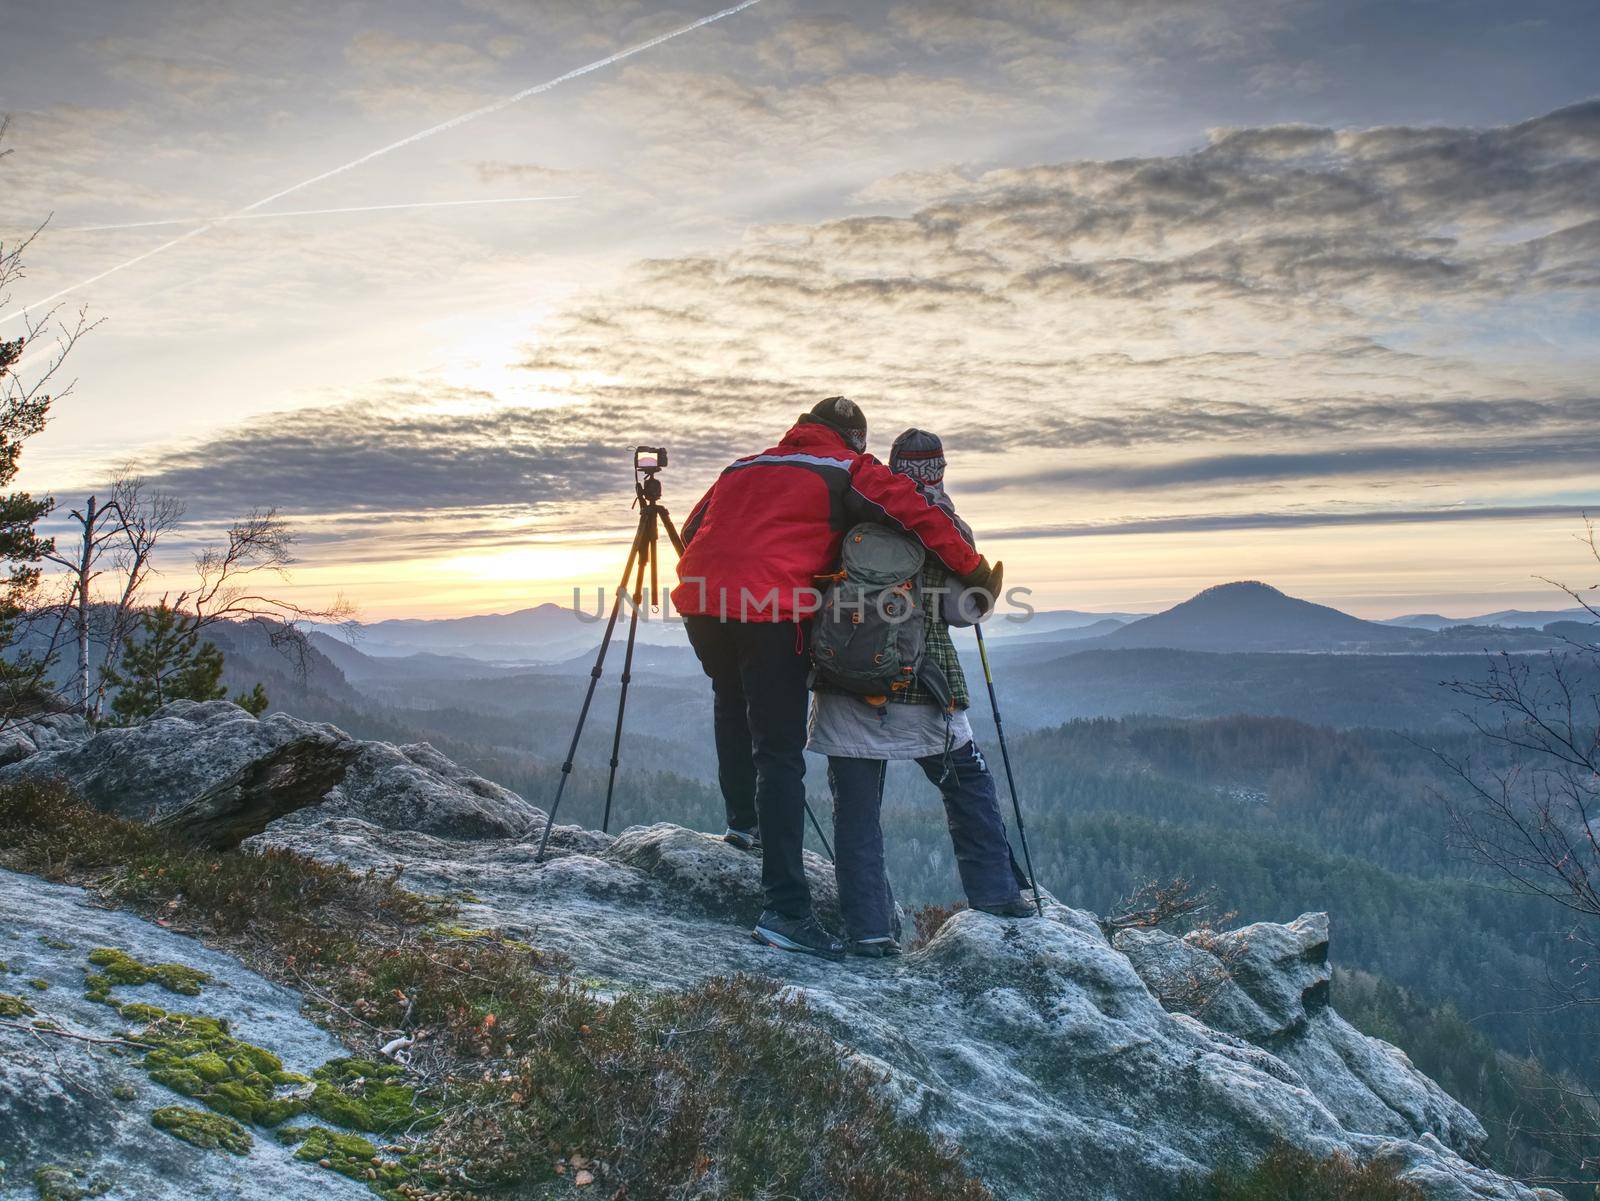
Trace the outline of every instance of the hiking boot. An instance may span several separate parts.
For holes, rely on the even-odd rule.
[[[846,949],[844,942],[827,930],[812,913],[802,918],[789,918],[767,909],[762,914],[752,933],[752,938],[759,943],[788,951],[808,954],[831,960],[841,959]]]
[[[902,955],[902,949],[898,941],[892,936],[886,936],[850,941],[847,949],[849,954],[868,958],[886,958]]]
[[[758,829],[743,830],[728,826],[723,836],[723,841],[742,851],[760,851],[762,844]]]
[[[993,905],[975,905],[971,908],[993,915],[1005,918],[1023,918],[1036,916],[1036,907],[1020,897],[1013,900]]]

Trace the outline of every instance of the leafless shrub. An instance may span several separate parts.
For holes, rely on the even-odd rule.
[[[1490,659],[1486,679],[1450,682],[1449,687],[1473,706],[1462,714],[1482,737],[1486,752],[1458,757],[1439,751],[1434,753],[1464,787],[1461,796],[1441,796],[1451,823],[1452,839],[1466,854],[1498,875],[1509,890],[1552,901],[1562,915],[1560,934],[1570,951],[1565,975],[1546,975],[1544,997],[1530,1009],[1541,1012],[1600,1007],[1600,683],[1600,646],[1568,639],[1568,648],[1532,658],[1503,653]],[[1544,1112],[1529,1117],[1542,1138],[1566,1147],[1572,1159],[1600,1176],[1600,1097],[1591,1086],[1561,1082],[1546,1090]],[[1597,586],[1556,585],[1592,616],[1600,617],[1592,598]],[[1600,563],[1595,523],[1586,519],[1582,542]]]
[[[341,596],[322,609],[303,606],[271,594],[271,580],[287,580],[293,557],[294,532],[274,509],[255,510],[231,524],[221,544],[203,548],[194,558],[195,583],[171,601],[172,609],[187,616],[193,630],[201,630],[221,622],[252,623],[264,631],[272,647],[290,658],[301,673],[306,670],[311,652],[310,627],[315,624],[350,624],[355,608]]]
[[[930,904],[915,910],[912,914],[914,933],[909,948],[915,950],[928,944],[951,917],[967,908],[965,901],[957,901],[947,905]]]
[[[1101,919],[1101,927],[1108,937],[1120,930],[1161,928],[1188,921],[1209,908],[1216,902],[1216,888],[1210,887],[1197,889],[1193,881],[1181,875],[1165,882],[1151,880],[1140,885],[1115,905],[1110,916]]]

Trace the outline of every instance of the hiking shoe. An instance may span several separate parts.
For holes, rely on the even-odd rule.
[[[882,936],[863,940],[852,940],[848,945],[848,953],[859,957],[876,958],[896,957],[902,954],[902,949],[898,941],[892,936]]]
[[[762,845],[759,830],[743,830],[728,826],[723,836],[723,841],[740,850],[749,851],[759,851]]]
[[[993,905],[975,905],[971,908],[993,915],[1005,918],[1021,918],[1032,917],[1036,915],[1036,907],[1020,897],[1013,900]]]
[[[788,951],[808,954],[831,960],[841,959],[846,949],[844,942],[827,930],[812,913],[802,918],[789,918],[767,909],[762,914],[752,933],[752,938],[759,943]]]

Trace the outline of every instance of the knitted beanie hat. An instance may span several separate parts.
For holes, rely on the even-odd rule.
[[[819,402],[805,415],[805,419],[828,426],[843,435],[854,449],[864,452],[866,444],[867,421],[860,407],[846,397],[834,396]]]
[[[890,453],[889,466],[896,473],[909,476],[922,484],[941,485],[945,473],[946,461],[941,439],[935,434],[916,428],[905,430],[894,442]]]

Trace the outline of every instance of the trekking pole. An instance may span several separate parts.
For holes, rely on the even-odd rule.
[[[803,805],[818,838],[822,844],[830,862],[834,862],[834,854],[824,834],[816,816],[808,801],[803,800]]]
[[[1001,752],[1024,860],[1038,915],[1043,916],[1041,895],[1031,859],[1010,756],[1005,736],[992,672],[981,623],[975,623],[973,627],[976,637]]]

